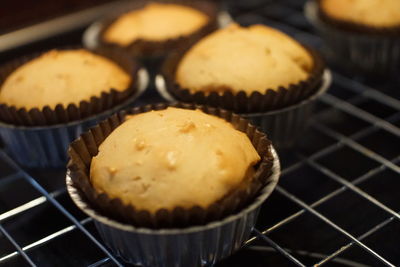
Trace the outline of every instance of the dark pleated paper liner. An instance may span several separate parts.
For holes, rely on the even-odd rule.
[[[377,28],[351,23],[344,22],[331,18],[327,15],[319,8],[318,1],[310,0],[306,3],[305,10],[305,14],[308,19],[317,29],[333,54],[334,59],[345,68],[355,70],[366,74],[383,75],[394,74],[400,70],[400,26],[388,28]]]
[[[105,118],[122,109],[131,106],[133,103],[146,88],[148,83],[148,77],[145,69],[139,69],[139,65],[130,63],[121,56],[120,65],[133,74],[133,82],[129,88],[122,92],[118,92],[114,89],[109,93],[104,93],[99,97],[94,97],[88,102],[83,100],[79,106],[73,105],[66,107],[59,105],[53,110],[48,107],[43,108],[42,110],[36,109],[26,110],[8,106],[4,104],[0,104],[0,136],[5,145],[6,150],[11,156],[15,160],[22,166],[30,168],[56,168],[65,166],[67,159],[67,150],[69,143],[73,141],[81,133]],[[40,55],[36,55],[16,60],[0,68],[1,83],[17,67],[31,59]],[[116,52],[117,56],[121,52]]]
[[[97,148],[100,144],[124,119],[125,114],[121,113],[101,123],[72,144],[70,150],[71,159],[67,170],[67,189],[72,199],[79,208],[94,219],[95,225],[106,244],[112,249],[113,253],[121,257],[127,262],[143,266],[201,266],[214,263],[228,256],[241,247],[243,243],[249,236],[252,229],[255,224],[260,206],[271,193],[277,184],[280,173],[280,165],[276,152],[267,140],[264,134],[258,131],[245,120],[236,115],[224,110],[184,104],[175,104],[174,106],[192,109],[198,107],[208,113],[224,118],[232,123],[238,129],[246,132],[263,158],[257,167],[255,177],[247,192],[233,193],[234,198],[225,197],[226,200],[210,207],[206,210],[199,208],[185,209],[177,208],[170,212],[166,210],[160,210],[153,218],[146,212],[137,211],[133,208],[125,209],[120,200],[109,200],[105,194],[98,195],[91,187],[87,178],[91,159],[97,152]],[[139,113],[155,109],[165,109],[168,105],[162,104],[133,109],[127,113]],[[133,225],[125,221],[135,221]],[[254,194],[246,200],[248,194]],[[151,229],[155,225],[160,229]],[[257,191],[255,194],[250,191]]]
[[[296,84],[292,84],[287,87],[281,87],[277,90],[266,88],[265,93],[253,92],[248,96],[244,90],[237,93],[233,93],[227,88],[220,88],[223,93],[213,92],[200,92],[192,93],[189,89],[181,87],[175,80],[175,73],[178,65],[188,48],[176,52],[170,55],[166,60],[163,65],[161,73],[165,80],[166,89],[171,96],[178,101],[189,103],[194,103],[202,105],[207,105],[227,109],[241,114],[271,111],[276,110],[294,105],[311,96],[320,88],[323,73],[325,65],[319,54],[313,49],[306,47],[314,61],[313,67],[307,79]]]
[[[112,23],[116,21],[123,14],[133,10],[142,8],[150,2],[146,1],[138,1],[132,2],[132,4],[125,7],[121,12],[117,12],[116,15],[104,20],[101,24],[101,28],[98,40],[99,47],[111,47],[125,50],[134,57],[140,60],[149,68],[158,68],[159,63],[163,60],[166,55],[177,48],[185,47],[192,44],[204,36],[218,28],[217,16],[218,12],[218,8],[216,4],[211,1],[190,0],[188,1],[177,0],[163,1],[158,0],[154,3],[170,3],[179,4],[191,7],[200,11],[207,15],[209,19],[208,23],[192,34],[162,41],[148,41],[141,39],[137,40],[125,47],[112,42],[108,42],[102,37]]]
[[[150,228],[157,228],[184,227],[189,225],[202,224],[225,216],[239,209],[255,196],[259,189],[265,185],[271,176],[271,169],[273,160],[270,148],[271,144],[264,133],[260,132],[246,120],[231,112],[219,109],[191,104],[178,104],[162,104],[148,105],[130,110],[128,114],[137,114],[152,110],[159,110],[171,106],[193,109],[199,108],[205,112],[222,118],[233,124],[235,128],[247,134],[262,159],[256,166],[254,177],[245,180],[247,184],[242,185],[206,209],[196,206],[186,209],[181,207],[177,207],[172,211],[164,209],[157,211],[154,215],[145,210],[137,210],[130,205],[124,205],[121,200],[108,197],[105,193],[99,194],[92,186],[90,182],[90,164],[92,159],[98,152],[98,147],[109,134],[125,120],[125,111],[117,114],[102,122],[88,132],[72,143],[68,152],[71,159],[68,165],[71,177],[76,185],[82,190],[87,198],[93,206],[97,206],[102,212],[115,219],[138,226]]]

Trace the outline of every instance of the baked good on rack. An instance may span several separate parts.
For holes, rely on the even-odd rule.
[[[62,104],[65,108],[70,104],[78,105],[83,100],[89,101],[91,97],[99,97],[103,92],[107,93],[114,89],[118,91],[126,90],[132,82],[130,75],[118,65],[110,60],[104,57],[83,49],[78,49],[74,50],[53,50],[45,53],[20,66],[11,73],[6,79],[1,86],[0,93],[0,102],[9,106],[14,106],[18,109],[23,108],[29,109],[36,108],[40,109],[47,106],[53,109],[59,104]]]
[[[396,0],[320,0],[320,10],[327,19],[331,19],[346,23],[361,25],[366,27],[381,28],[400,27],[400,1]]]
[[[170,107],[164,110],[153,111],[137,114],[129,117],[108,136],[99,147],[99,152],[92,160],[90,168],[90,179],[93,186],[99,193],[105,193],[111,198],[118,198],[126,205],[132,205],[137,210],[145,210],[153,213],[160,209],[172,210],[176,207],[189,208],[196,206],[206,208],[236,190],[247,184],[253,176],[253,166],[259,161],[260,157],[246,134],[234,128],[232,124],[220,118],[205,113],[199,110],[190,110]]]
[[[182,5],[167,3],[151,3],[146,5],[142,8],[131,11],[122,15],[112,23],[104,33],[103,38],[106,42],[113,43],[123,46],[129,45],[137,40],[155,41],[159,42],[180,37],[189,35],[199,30],[208,23],[209,17],[197,9]]]
[[[198,91],[209,92],[213,91],[222,92],[228,90],[234,92],[245,91],[248,95],[255,91],[265,93],[266,89],[276,90],[280,87],[286,87],[307,79],[313,67],[313,58],[303,46],[287,35],[270,27],[262,25],[254,25],[247,27],[242,27],[236,24],[232,24],[226,28],[217,31],[205,37],[188,50],[178,64],[175,75],[176,82],[183,88],[188,89],[193,93]]]

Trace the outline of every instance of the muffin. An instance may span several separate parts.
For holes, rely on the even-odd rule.
[[[177,2],[165,3],[158,2],[148,3],[144,2],[136,6],[131,10],[116,17],[105,23],[104,27],[100,35],[100,40],[103,45],[118,47],[127,50],[135,57],[148,58],[155,58],[164,56],[172,50],[181,46],[185,46],[203,36],[216,28],[216,6],[210,2],[193,1],[185,4]]]
[[[400,2],[396,0],[320,0],[320,11],[324,18],[324,20],[331,20],[339,22],[345,27],[343,24],[353,24],[356,32],[358,26],[358,31],[362,32],[363,30],[367,32],[374,29],[379,33],[379,31],[390,30],[391,27],[393,31],[397,28],[400,34]]]
[[[318,29],[337,61],[345,67],[352,67],[352,70],[361,71],[365,73],[389,74],[399,69],[400,63],[400,2],[396,0],[341,0],[337,1],[327,0],[320,0],[316,2],[309,1],[306,9],[307,15],[311,21]]]
[[[279,165],[276,154],[266,136],[245,120],[227,111],[195,105],[184,105],[179,103],[169,107],[165,104],[140,107],[114,116],[103,122],[71,144],[69,152],[71,158],[68,165],[67,186],[72,199],[82,210],[94,218],[96,226],[104,240],[115,253],[132,263],[148,266],[160,266],[168,262],[168,264],[196,266],[202,263],[210,263],[228,255],[238,248],[248,236],[255,221],[257,210],[276,184],[279,173]],[[178,253],[168,253],[170,247],[177,248]],[[158,251],[154,254],[150,251],[153,247]],[[137,253],[144,250],[149,253]]]
[[[54,50],[47,52],[17,68],[6,79],[1,86],[0,91],[0,103],[4,103],[9,106],[13,106],[18,109],[21,108],[29,109],[36,108],[41,109],[48,105],[53,110],[59,103],[65,107],[71,104],[77,105],[84,100],[89,101],[91,97],[100,97],[102,93],[110,93],[112,88],[119,92],[128,89],[132,81],[131,75],[115,63],[108,59],[85,50],[80,49],[78,50]]]
[[[161,209],[173,210],[176,206],[180,206],[185,209],[195,206],[206,208],[220,199],[240,185],[250,176],[254,175],[254,165],[261,159],[246,134],[235,129],[233,125],[220,118],[209,115],[199,110],[187,110],[170,107],[164,110],[147,112],[130,117],[107,137],[100,146],[98,155],[93,158],[90,169],[90,175],[93,186],[99,193],[105,193],[112,198],[120,198],[125,205],[131,205],[140,210],[145,210],[155,213]]]
[[[208,17],[202,12],[192,8],[180,5],[172,4],[151,3],[138,10],[134,10],[122,15],[113,23],[109,27],[105,32],[103,37],[105,41],[118,44],[122,46],[126,46],[139,39],[158,42],[176,38],[187,35],[199,30],[202,27],[208,22]]]
[[[305,48],[285,34],[267,26],[255,25],[246,28],[233,24],[206,37],[192,47],[182,58],[175,73],[175,81],[183,88],[188,88],[191,93],[202,92],[220,92],[229,91],[236,94],[243,90],[247,96],[254,92],[265,93],[267,88],[276,91],[281,87],[287,88],[291,85],[307,80],[310,75],[313,65],[313,58]]]
[[[101,128],[111,125],[108,131],[99,135],[96,129],[92,131],[95,147],[83,140],[78,140],[71,145],[70,153],[71,159],[69,164],[72,171],[71,176],[76,184],[82,188],[93,205],[98,205],[101,210],[112,217],[134,225],[152,228],[169,227],[185,224],[202,224],[230,212],[231,205],[238,207],[246,202],[259,188],[265,177],[260,177],[262,168],[264,174],[270,172],[271,155],[269,141],[265,139],[255,147],[250,138],[259,140],[260,136],[253,136],[255,130],[245,121],[227,121],[216,114],[206,114],[207,108],[198,109],[194,104],[187,108],[179,104],[172,107],[166,105],[150,106],[152,111],[137,109],[133,110],[134,115],[121,114],[104,123]],[[196,222],[186,222],[174,213],[177,208],[189,213],[197,214],[199,208],[206,216]],[[89,149],[90,156],[82,153],[84,145]],[[108,209],[116,199],[120,202],[114,208]],[[143,222],[142,213],[146,214],[147,221]],[[158,214],[164,214],[168,218],[159,218]],[[85,170],[85,174],[79,173],[77,169]],[[220,113],[229,119],[231,115]],[[109,200],[102,204],[104,196]],[[89,165],[83,169],[82,162]]]
[[[232,24],[228,27],[219,30],[205,37],[184,52],[170,57],[165,64],[163,70],[167,91],[174,99],[185,102],[192,102],[221,107],[248,115],[257,113],[278,112],[284,109],[293,107],[321,93],[321,86],[324,68],[324,64],[319,56],[315,51],[304,46],[282,32],[264,25],[254,25],[247,27],[242,27],[236,24]],[[274,128],[264,129],[274,136]]]
[[[127,58],[124,53],[112,51],[90,51],[82,49],[61,49],[13,60],[0,68],[0,134],[11,156],[22,165],[30,167],[62,166],[66,161],[66,149],[68,144],[83,130],[108,115],[131,103],[134,97],[139,93],[138,86],[143,83],[143,71],[139,71],[139,65]]]

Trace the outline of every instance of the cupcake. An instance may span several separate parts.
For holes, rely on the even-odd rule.
[[[318,1],[309,1],[306,9],[306,13],[308,17],[321,33],[332,53],[339,59],[339,63],[349,64],[354,69],[362,71],[366,73],[387,74],[399,70],[400,64],[400,2],[396,0],[320,0]]]
[[[96,123],[97,120],[129,104],[138,93],[138,81],[143,79],[143,71],[139,72],[139,66],[120,53],[114,53],[110,51],[94,52],[82,49],[65,49],[63,50],[54,50],[22,59],[17,59],[1,67],[0,88],[0,135],[4,141],[10,154],[22,165],[30,167],[52,167],[65,165],[67,145],[85,128]]]
[[[80,49],[78,50],[54,50],[47,52],[15,69],[5,80],[2,84],[0,90],[0,102],[18,109],[24,108],[28,110],[35,108],[42,109],[46,106],[53,109],[60,104],[66,107],[70,104],[77,105],[83,100],[89,101],[91,97],[100,97],[102,93],[110,93],[111,89],[121,92],[129,88],[132,81],[130,74],[115,63],[108,59],[85,50]]]
[[[232,24],[207,36],[182,53],[177,53],[166,60],[162,73],[164,77],[166,89],[173,99],[185,102],[191,102],[225,108],[243,114],[261,125],[268,133],[275,145],[290,145],[295,138],[294,132],[301,133],[300,129],[293,131],[293,126],[297,125],[302,128],[305,124],[304,118],[309,112],[300,111],[296,108],[303,107],[309,109],[309,105],[302,105],[309,102],[327,88],[322,86],[324,65],[319,55],[313,50],[304,46],[285,34],[275,29],[262,25],[254,25],[247,27],[242,27],[236,24]],[[288,122],[286,116],[290,117],[292,121]],[[164,87],[158,82],[159,87]]]
[[[279,165],[276,154],[265,135],[258,131],[245,120],[227,111],[199,106],[177,104],[169,107],[165,104],[161,104],[134,109],[111,117],[71,144],[69,152],[71,158],[68,166],[67,185],[69,193],[77,205],[93,218],[100,233],[104,240],[115,253],[131,263],[147,266],[160,266],[167,263],[176,266],[195,266],[216,261],[227,256],[239,247],[248,236],[255,221],[258,208],[275,186],[279,173]],[[169,253],[170,247],[174,247],[177,253]]]
[[[171,2],[158,2],[148,3],[144,2],[136,3],[132,10],[121,14],[105,22],[100,33],[100,45],[116,47],[129,51],[133,56],[145,59],[155,59],[164,56],[174,49],[187,45],[197,40],[217,27],[216,16],[216,5],[210,2],[198,1],[192,1],[187,3]]]

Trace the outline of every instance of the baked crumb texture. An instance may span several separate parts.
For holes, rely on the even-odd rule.
[[[121,199],[125,205],[131,204],[137,210],[146,210],[153,213],[162,208],[172,211],[175,207],[190,208],[196,205],[205,208],[219,200],[231,191],[240,186],[260,157],[246,134],[235,129],[231,124],[220,118],[205,113],[199,110],[188,110],[169,107],[168,109],[137,114],[128,118],[108,136],[100,146],[98,155],[93,158],[90,169],[90,178],[94,188],[100,193],[105,192],[109,197]]]

